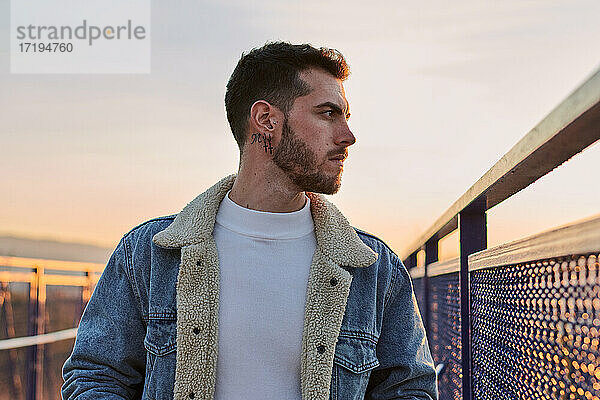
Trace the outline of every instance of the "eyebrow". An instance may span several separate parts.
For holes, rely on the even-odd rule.
[[[321,108],[328,107],[338,114],[342,115],[346,115],[345,116],[347,120],[351,115],[348,109],[345,113],[342,109],[338,104],[331,102],[325,102],[315,106],[314,108]],[[347,106],[349,108],[348,103]]]

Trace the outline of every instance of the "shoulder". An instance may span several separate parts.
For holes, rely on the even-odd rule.
[[[353,227],[360,239],[374,251],[378,254],[378,258],[376,262],[379,270],[385,270],[397,279],[403,280],[408,279],[409,275],[407,270],[402,261],[394,251],[381,239],[375,235],[360,229]]]
[[[149,258],[152,252],[159,250],[152,240],[155,234],[167,228],[172,223],[176,216],[176,214],[170,215],[153,218],[142,222],[125,233],[121,241],[122,244],[130,262],[139,261],[141,259]]]
[[[124,236],[125,239],[136,242],[147,237],[151,240],[154,234],[159,232],[163,230],[171,224],[177,215],[176,213],[172,215],[162,216],[153,218],[143,222],[134,227],[127,232]]]
[[[179,256],[176,250],[171,249],[169,250],[160,248],[153,243],[152,239],[155,234],[163,230],[172,223],[176,215],[169,215],[150,219],[139,224],[128,231],[123,237],[120,244],[127,267],[128,273],[133,280],[139,283],[142,282],[148,283],[150,278],[150,271],[157,267],[168,270],[172,267],[178,265]],[[146,284],[139,284],[143,287]]]
[[[364,243],[381,256],[383,255],[389,258],[391,262],[397,265],[401,265],[402,262],[395,252],[386,244],[383,240],[376,236],[363,230],[353,227],[359,237]]]

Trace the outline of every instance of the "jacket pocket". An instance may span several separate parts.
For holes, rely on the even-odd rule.
[[[144,398],[159,400],[172,399],[173,394],[176,359],[176,316],[175,319],[150,319],[148,323],[144,344],[147,354],[147,360],[145,381]]]
[[[376,345],[373,341],[366,339],[354,337],[339,337],[336,345],[334,362],[352,372],[359,374],[379,366],[379,362],[376,355]]]
[[[147,351],[157,356],[162,356],[170,353],[176,350],[176,320],[156,320],[152,319],[149,320],[146,335],[144,341],[144,345]]]
[[[364,399],[365,394],[371,371],[375,368],[380,365],[376,351],[376,344],[371,340],[365,338],[340,336],[336,345],[334,360],[334,367],[330,391],[330,399],[334,400],[341,399]]]

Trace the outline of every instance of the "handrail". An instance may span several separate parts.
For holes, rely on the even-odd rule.
[[[425,248],[426,243],[431,240],[437,241],[458,228],[458,214],[472,207],[486,211],[523,189],[596,141],[600,138],[600,68],[553,110],[535,127],[527,134],[456,201],[419,237],[402,252],[400,258],[410,267],[415,267],[415,263],[407,260],[415,257],[417,252]]]
[[[428,265],[427,274],[428,277],[432,277],[446,274],[458,272],[460,269],[460,258],[453,258],[448,260],[442,261],[437,261],[432,263]],[[425,277],[425,268],[421,266],[421,267],[412,268],[409,272],[412,279],[417,279]]]
[[[79,271],[83,272],[88,271],[97,273],[101,273],[105,266],[104,264],[87,262],[68,261],[20,257],[6,256],[0,256],[0,267],[22,268],[29,269],[35,268],[35,266],[42,267],[47,270],[74,271]]]
[[[70,286],[89,286],[95,284],[99,279],[106,265],[96,263],[41,259],[17,257],[0,256],[0,282],[16,282],[31,283],[37,280],[47,285]],[[73,272],[81,272],[81,275],[70,274]]]
[[[0,350],[5,350],[51,343],[64,340],[76,338],[77,328],[69,329],[48,333],[38,335],[22,337],[12,338],[0,340]]]
[[[402,253],[400,257],[411,272],[413,278],[422,279],[423,314],[426,331],[430,332],[433,311],[430,305],[432,278],[442,273],[457,272],[458,283],[454,283],[458,289],[460,350],[460,384],[463,400],[471,400],[473,396],[472,370],[473,366],[471,339],[471,319],[470,264],[477,259],[470,256],[487,248],[487,211],[526,187],[593,143],[600,139],[600,70],[598,70],[553,110],[534,128],[528,133],[437,219],[434,224]],[[458,259],[437,266],[440,239],[459,228],[460,254]],[[420,250],[425,252],[425,264],[417,267],[417,254]]]
[[[600,240],[600,214],[573,222],[527,237],[503,244],[474,253],[468,257],[469,271],[473,271],[484,268],[493,268],[505,265],[509,265],[536,260],[558,257],[570,254],[583,254],[597,251]],[[427,276],[433,277],[449,273],[460,272],[460,258],[454,258],[444,261],[438,261],[428,265]],[[425,270],[423,266],[412,268],[409,272],[412,279],[419,279],[425,277]]]

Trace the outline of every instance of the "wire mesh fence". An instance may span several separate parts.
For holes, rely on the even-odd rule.
[[[584,221],[480,252],[468,258],[471,265],[468,277],[470,333],[467,344],[461,337],[460,283],[458,262],[444,269],[436,268],[436,262],[429,266],[431,276],[425,276],[422,272],[412,273],[417,299],[424,304],[424,281],[429,280],[430,310],[421,310],[429,319],[429,339],[431,352],[439,371],[438,379],[440,400],[464,398],[465,394],[461,379],[464,368],[461,352],[462,346],[470,346],[471,387],[467,388],[470,398],[478,400],[515,399],[600,400],[600,216]]]
[[[598,254],[578,255],[473,271],[471,277],[472,342],[473,354],[473,387],[474,399],[522,398],[533,399],[597,399],[600,392],[600,354],[599,350],[600,308],[600,284],[598,262]]]

